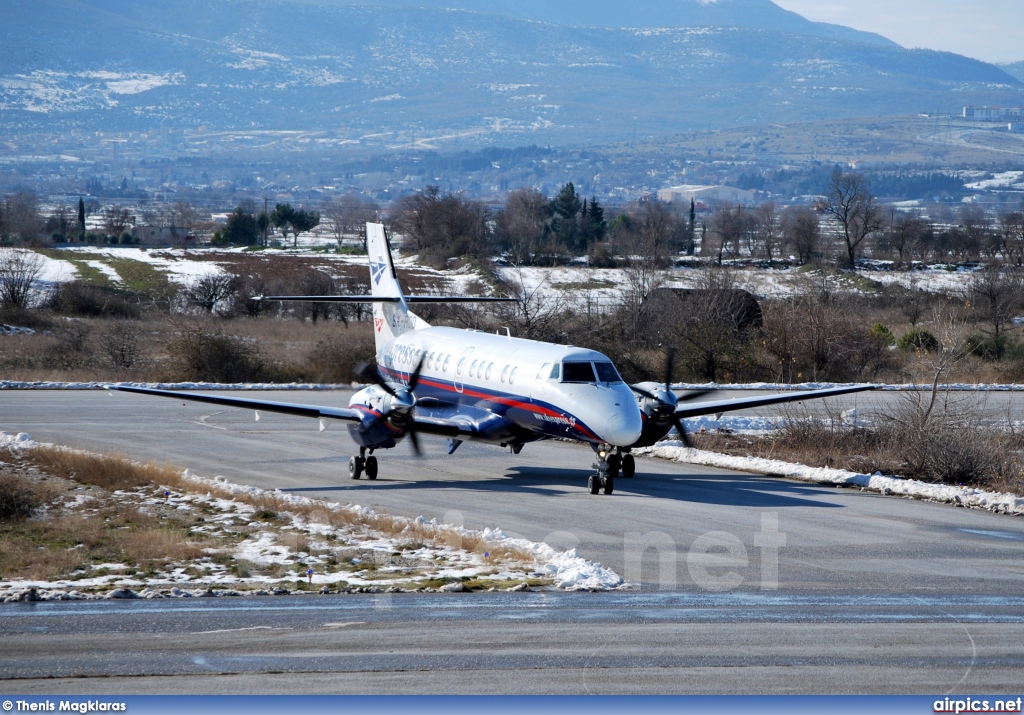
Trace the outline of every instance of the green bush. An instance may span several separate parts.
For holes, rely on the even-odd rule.
[[[901,350],[907,352],[912,352],[929,353],[938,352],[941,348],[939,341],[933,334],[926,330],[921,328],[915,328],[900,337],[897,342],[897,347]]]
[[[968,336],[964,339],[963,350],[965,354],[979,357],[985,360],[994,361],[1000,360],[1012,353],[1020,352],[1012,349],[1016,346],[1006,335],[992,336],[976,333]]]
[[[880,343],[889,346],[896,345],[896,338],[888,327],[880,323],[877,323],[872,326],[869,335]]]

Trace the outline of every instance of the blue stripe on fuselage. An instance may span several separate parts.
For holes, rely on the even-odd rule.
[[[529,399],[517,394],[498,391],[487,388],[463,384],[463,390],[457,390],[454,383],[434,377],[421,376],[417,386],[418,397],[430,397],[507,416],[510,411],[516,410],[534,415],[528,424],[509,418],[513,422],[531,431],[551,436],[563,437],[568,436],[581,441],[598,443],[604,441],[579,418],[548,403]],[[407,385],[411,374],[380,365],[379,370],[385,377]]]

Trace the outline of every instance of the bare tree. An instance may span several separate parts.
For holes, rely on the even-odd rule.
[[[134,218],[128,209],[117,205],[107,208],[104,214],[104,226],[108,235],[119,237],[124,233],[127,228],[133,224]]]
[[[239,279],[235,276],[228,274],[210,274],[200,278],[187,288],[187,297],[190,303],[200,306],[208,313],[213,313],[217,307],[236,295],[239,287]]]
[[[509,260],[516,265],[534,263],[545,247],[548,221],[552,215],[548,199],[544,194],[534,189],[522,188],[513,191],[507,196],[504,206],[497,216],[495,232],[498,245],[508,253]]]
[[[33,291],[33,284],[41,275],[44,263],[42,257],[34,251],[10,248],[0,249],[0,305],[7,307],[27,308],[31,302]]]
[[[1019,267],[1024,265],[1024,211],[1011,211],[1001,215],[999,221],[999,231],[1002,244],[1002,253],[1007,260]]]
[[[811,262],[818,251],[818,245],[820,238],[820,226],[818,217],[813,210],[805,206],[795,206],[785,209],[782,218],[782,228],[786,240],[797,253],[799,264],[806,264]]]
[[[552,341],[562,339],[565,315],[567,310],[564,294],[560,291],[545,291],[543,281],[532,287],[528,287],[519,268],[516,276],[506,282],[508,290],[519,299],[513,303],[499,303],[496,309],[496,314],[501,324],[510,328],[516,336],[530,339]]]
[[[897,267],[901,266],[913,247],[923,239],[929,227],[927,221],[917,215],[902,212],[897,216],[893,216],[887,231],[882,235],[881,240],[886,248],[897,254]]]
[[[865,177],[858,173],[844,173],[837,168],[832,174],[827,194],[816,203],[816,209],[833,217],[841,227],[845,243],[847,264],[851,267],[856,266],[857,251],[864,240],[884,227],[884,219],[875,198],[870,192]]]
[[[140,362],[142,355],[140,344],[141,331],[137,323],[124,320],[118,320],[112,322],[103,332],[100,337],[100,345],[109,362],[110,366],[114,368],[131,368]]]
[[[973,275],[967,289],[967,300],[971,311],[972,323],[984,323],[987,327],[981,329],[992,339],[988,351],[996,359],[1002,358],[1006,345],[1006,333],[1014,317],[1024,304],[1024,278],[1017,270],[1007,270],[997,263],[990,263],[982,270]]]
[[[713,240],[702,246],[701,255],[715,256],[715,262],[720,265],[723,257],[735,257],[739,255],[741,247],[748,236],[751,226],[751,214],[750,210],[744,211],[742,206],[723,205],[719,206],[712,216],[709,231]]]
[[[759,206],[755,212],[754,234],[757,242],[757,250],[762,253],[771,266],[777,253],[781,253],[783,248],[785,235],[782,229],[782,212],[776,203],[770,201]]]
[[[68,241],[77,231],[77,220],[74,212],[65,202],[60,202],[54,208],[47,220],[45,226],[45,231],[52,236],[57,238],[61,241]]]
[[[43,222],[39,210],[37,197],[32,192],[18,192],[0,199],[0,240],[15,241],[25,243],[37,241],[43,228]]]
[[[325,201],[322,207],[322,213],[329,223],[331,232],[334,236],[340,247],[346,235],[356,235],[362,238],[364,251],[365,249],[365,223],[376,220],[379,210],[379,205],[374,201],[353,193],[349,193],[339,197],[335,197]]]

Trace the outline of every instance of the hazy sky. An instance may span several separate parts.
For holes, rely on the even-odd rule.
[[[811,20],[835,23],[881,34],[908,48],[918,47],[954,52],[990,62],[1009,62],[1024,61],[1024,0],[772,0],[779,6],[798,13]]]

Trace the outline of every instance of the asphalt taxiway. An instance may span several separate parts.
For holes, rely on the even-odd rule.
[[[594,455],[586,448],[554,441],[527,445],[520,455],[468,443],[449,456],[442,440],[423,439],[426,455],[416,460],[405,445],[380,455],[380,477],[374,482],[348,480],[346,468],[353,446],[341,424],[321,433],[311,420],[225,409],[145,396],[82,391],[0,391],[0,430],[27,432],[39,440],[163,461],[206,475],[409,515],[422,515],[471,527],[497,526],[514,535],[578,551],[641,584],[635,591],[600,594],[554,593],[291,597],[116,603],[6,604],[0,607],[0,688],[12,692],[892,692],[988,692],[1016,694],[1024,685],[1024,520],[985,512],[651,459],[640,459],[635,480],[617,479],[615,494],[593,496],[584,488]],[[260,394],[267,399],[345,405],[349,396],[342,392]]]

